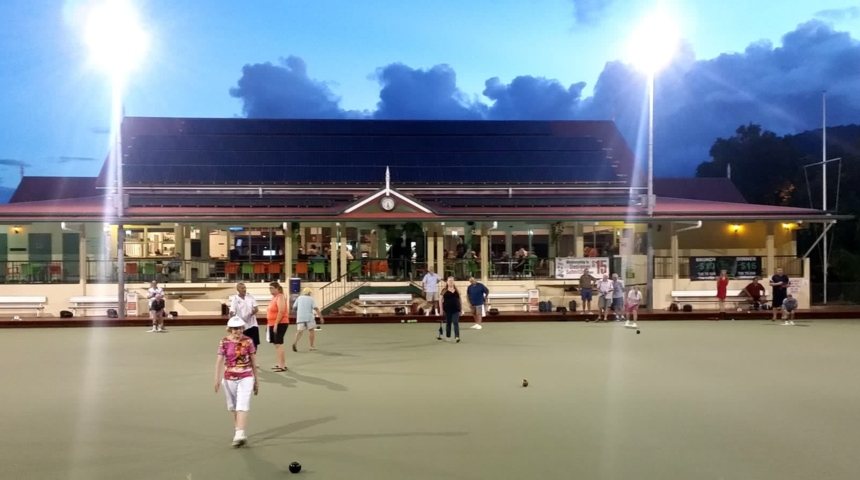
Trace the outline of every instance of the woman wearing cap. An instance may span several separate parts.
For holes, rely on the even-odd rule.
[[[297,298],[292,308],[296,311],[296,324],[297,330],[294,341],[292,345],[292,350],[297,353],[297,343],[302,335],[303,331],[307,330],[309,340],[310,350],[316,350],[315,345],[315,326],[316,328],[315,315],[320,317],[320,323],[324,323],[324,319],[312,296],[312,290],[306,286],[302,291],[302,295]]]
[[[282,372],[287,371],[284,346],[284,340],[287,330],[289,320],[286,301],[284,295],[282,286],[277,282],[272,282],[269,287],[272,298],[267,311],[267,338],[270,343],[274,344],[276,350],[277,364],[271,369],[276,372]]]
[[[258,384],[256,374],[255,346],[252,339],[242,334],[246,323],[239,317],[232,317],[227,324],[228,335],[222,338],[219,345],[215,368],[214,389],[216,394],[223,385],[227,403],[228,411],[232,412],[235,432],[232,443],[234,447],[239,447],[245,444],[247,438],[245,433],[251,393],[258,394]]]

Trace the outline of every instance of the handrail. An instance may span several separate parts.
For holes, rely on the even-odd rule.
[[[324,285],[320,290],[322,301],[322,309],[324,310],[334,303],[367,284],[366,280],[359,280],[349,281],[348,273],[340,276],[336,279]]]

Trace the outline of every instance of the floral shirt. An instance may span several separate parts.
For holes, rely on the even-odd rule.
[[[255,347],[251,338],[243,335],[237,342],[227,335],[221,340],[218,350],[218,355],[223,356],[225,363],[225,379],[232,380],[252,376],[253,374],[251,359],[251,355],[255,353]]]

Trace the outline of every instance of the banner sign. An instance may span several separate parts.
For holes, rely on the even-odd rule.
[[[603,274],[609,274],[609,258],[605,257],[557,257],[555,260],[555,278],[560,279],[579,279],[583,272],[588,269],[591,275],[596,278],[600,278]]]

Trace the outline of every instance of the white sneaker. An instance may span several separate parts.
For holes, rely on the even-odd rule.
[[[155,333],[159,331],[154,327],[150,328],[152,329],[147,330],[147,333]]]
[[[482,327],[480,324],[474,324],[469,328],[471,329],[475,329],[479,330],[483,328]]]
[[[793,326],[795,325],[795,322],[792,320],[790,320],[789,323],[792,327]]]
[[[782,324],[782,325],[786,326],[793,325],[788,321],[784,321]]]
[[[246,437],[244,431],[240,430],[237,430],[233,438],[232,445],[235,447],[239,447],[243,446],[246,442]]]

